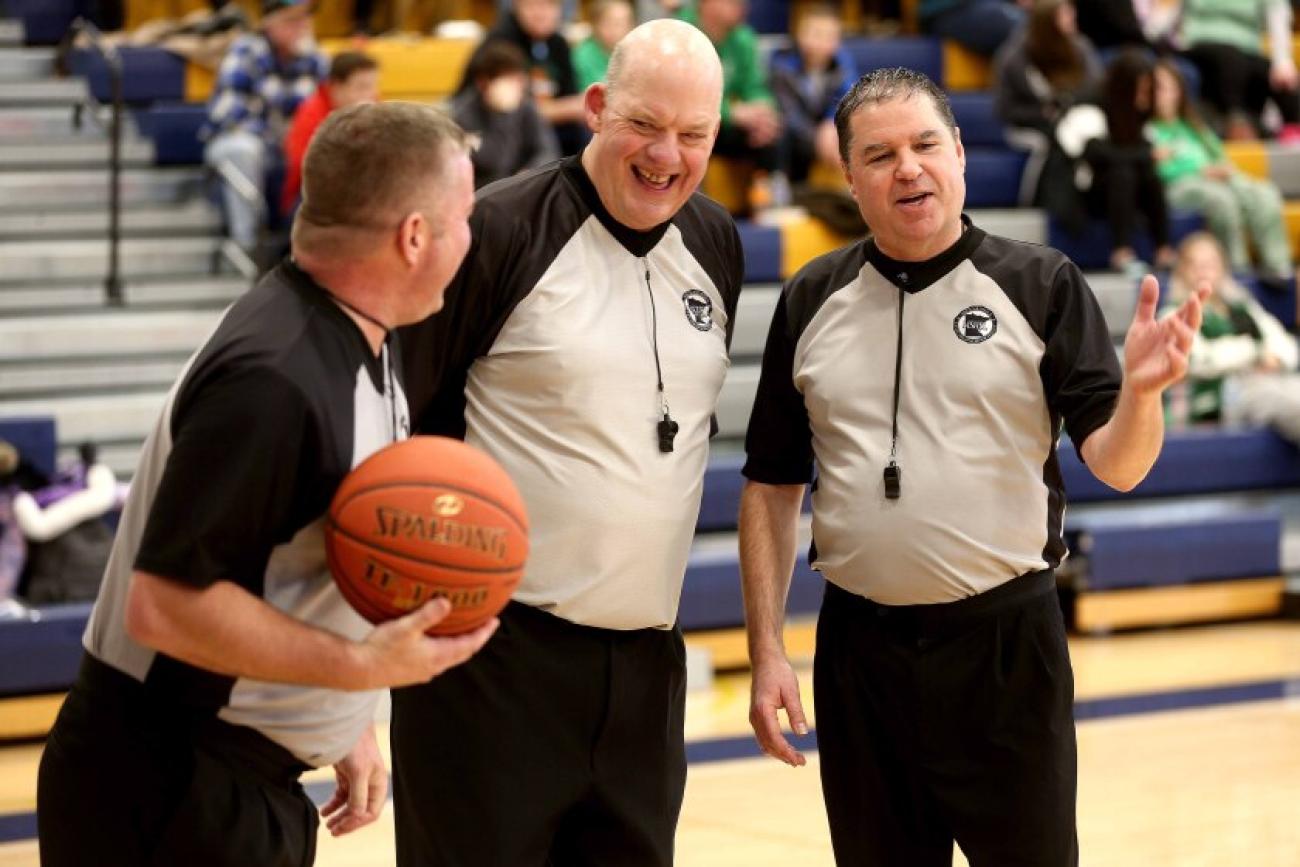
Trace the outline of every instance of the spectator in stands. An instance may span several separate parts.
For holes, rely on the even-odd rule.
[[[1023,25],[1026,17],[1025,8],[1030,0],[933,0],[919,0],[918,15],[920,26],[923,32],[959,43],[970,50],[986,57],[992,57],[1011,34]]]
[[[858,77],[853,58],[842,44],[842,29],[839,10],[825,3],[806,8],[795,29],[795,49],[780,50],[772,59],[772,88],[780,108],[784,129],[781,148],[783,168],[791,183],[804,183],[815,160],[834,168],[838,176],[840,167],[838,137],[834,123],[836,107]]]
[[[1109,62],[1122,48],[1139,48],[1144,50],[1153,61],[1159,56],[1167,56],[1175,47],[1181,0],[1088,0],[1078,7],[1078,30],[1090,40],[1104,62]],[[1175,61],[1191,93],[1200,93],[1200,75],[1195,65],[1180,55]]]
[[[1282,197],[1274,182],[1248,177],[1227,161],[1222,142],[1204,122],[1188,97],[1179,71],[1169,60],[1157,62],[1154,73],[1154,111],[1148,129],[1154,144],[1158,175],[1164,184],[1170,206],[1202,213],[1210,230],[1226,248],[1232,270],[1243,272],[1250,268],[1247,234],[1259,255],[1261,277],[1270,281],[1286,281],[1292,277],[1292,251],[1282,214]]]
[[[1229,273],[1223,248],[1213,234],[1198,231],[1182,241],[1178,261],[1171,281],[1168,303],[1173,306],[1189,296],[1190,287],[1208,283],[1213,289],[1205,304],[1203,321],[1189,353],[1188,384],[1188,421],[1220,420],[1270,426],[1283,436],[1300,445],[1300,373],[1296,373],[1300,354],[1295,337],[1257,302]]]
[[[1169,216],[1164,191],[1156,172],[1153,150],[1143,128],[1150,115],[1152,99],[1152,66],[1145,53],[1137,49],[1123,49],[1109,65],[1106,73],[1101,105],[1103,120],[1096,134],[1086,141],[1081,155],[1091,177],[1086,186],[1090,208],[1095,215],[1105,217],[1110,230],[1112,243],[1110,264],[1113,269],[1139,276],[1150,270],[1138,257],[1134,245],[1138,226],[1135,218],[1142,215],[1155,249],[1155,267],[1168,269],[1174,262],[1174,252],[1169,245]],[[1062,130],[1058,124],[1057,139],[1061,139]]]
[[[577,85],[569,43],[559,31],[562,11],[560,0],[513,0],[512,12],[501,15],[497,24],[487,35],[485,41],[503,41],[514,45],[528,58],[532,95],[541,114],[554,128],[562,151],[565,155],[577,153],[586,139],[585,133],[582,95]],[[466,76],[459,90],[463,90],[470,82]]]
[[[19,465],[18,450],[6,440],[0,440],[0,620],[21,615],[23,608],[12,603],[16,592],[26,558],[26,542],[13,510],[13,500],[20,490],[11,480]]]
[[[1226,138],[1230,140],[1251,140],[1261,132],[1261,112],[1271,99],[1283,120],[1277,138],[1287,144],[1300,144],[1300,77],[1293,59],[1291,34],[1292,10],[1287,0],[1184,0],[1181,36],[1187,55],[1202,75],[1201,96],[1216,112]],[[1265,57],[1261,46],[1264,35],[1269,39],[1271,56]]]
[[[611,53],[615,44],[630,32],[635,25],[634,11],[629,0],[598,0],[591,6],[590,19],[592,34],[576,47],[573,54],[573,62],[579,90],[585,90],[589,85],[604,80]]]
[[[540,115],[528,91],[528,66],[526,58],[510,43],[489,41],[478,47],[468,63],[465,86],[453,99],[449,111],[458,124],[478,139],[472,151],[476,186],[481,187],[526,169],[539,166],[559,158],[560,152],[554,131]]]
[[[320,85],[315,93],[301,104],[296,111],[285,139],[284,150],[286,164],[284,184],[281,197],[281,210],[284,215],[290,215],[296,207],[301,185],[301,171],[307,148],[317,128],[332,111],[357,104],[378,102],[379,98],[379,64],[365,53],[348,51],[336,55],[331,63],[328,79]]]
[[[781,118],[777,111],[774,97],[768,86],[755,31],[746,22],[747,0],[700,0],[694,8],[682,8],[680,17],[702,30],[714,45],[721,59],[724,71],[724,86],[721,110],[721,128],[713,150],[714,155],[750,160],[761,170],[757,183],[760,189],[751,193],[751,200],[770,200],[770,179],[779,167],[778,140],[781,133]]]
[[[1052,146],[1056,124],[1072,106],[1096,100],[1105,71],[1090,41],[1077,30],[1074,4],[1068,0],[1039,0],[1030,12],[1025,27],[1013,34],[995,56],[993,68],[995,107],[1007,129],[1007,138],[1014,146],[1028,150],[1030,155],[1021,178],[1020,203],[1041,205],[1058,216],[1062,207],[1082,210],[1073,189],[1072,165]]]
[[[222,62],[215,87],[208,104],[208,120],[202,134],[206,138],[205,163],[215,168],[227,162],[248,180],[254,190],[263,190],[269,170],[282,160],[281,146],[290,120],[298,105],[313,93],[328,71],[328,61],[313,42],[310,0],[262,0],[263,21],[260,31],[237,38]],[[242,197],[230,184],[224,184],[224,200],[230,235],[247,250],[254,250],[258,234],[258,206]]]

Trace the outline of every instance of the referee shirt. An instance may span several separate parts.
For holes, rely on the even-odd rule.
[[[868,239],[813,260],[787,283],[773,318],[746,443],[746,477],[767,484],[801,484],[816,478],[813,495],[813,566],[839,587],[885,604],[943,603],[981,593],[1024,573],[1056,567],[1067,553],[1061,533],[1066,498],[1055,452],[1062,422],[1076,445],[1110,419],[1122,378],[1101,310],[1076,266],[1053,249],[987,235],[963,217],[964,235],[950,249],[925,262],[892,261]],[[890,459],[895,364],[902,334],[896,461],[902,471],[901,497],[886,499],[882,474]]]
[[[734,223],[716,203],[695,194],[669,222],[641,233],[613,220],[576,156],[482,189],[471,222],[474,242],[447,294],[445,309],[406,335],[407,380],[420,431],[458,436],[492,454],[512,476],[529,507],[531,554],[515,599],[582,625],[616,629],[667,628],[674,623],[701,495],[713,412],[729,363],[728,348],[742,275],[742,252]],[[657,383],[656,354],[672,418],[681,426],[672,453],[660,452],[655,428],[662,415]]]
[[[134,642],[124,630],[125,601],[133,568],[200,588],[228,579],[289,615],[357,641],[373,628],[339,594],[326,567],[322,522],[337,486],[353,465],[410,430],[405,398],[394,374],[396,339],[390,338],[377,359],[359,328],[305,273],[286,260],[231,307],[212,336],[187,364],[145,445],[84,642],[88,653],[177,701],[256,730],[310,766],[330,765],[345,756],[371,721],[379,691],[348,692],[235,678],[197,668]]]

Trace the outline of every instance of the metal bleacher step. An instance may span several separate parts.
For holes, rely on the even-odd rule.
[[[60,207],[70,209],[106,205],[108,198],[108,171],[104,169],[96,170],[0,172],[0,212],[42,211]],[[174,168],[128,169],[121,173],[121,200],[124,205],[188,201],[201,191],[205,175],[200,168]]]
[[[70,106],[86,102],[89,92],[86,82],[78,78],[51,78],[21,81],[8,81],[0,80],[0,106],[39,106],[62,105]]]
[[[8,142],[0,138],[0,171],[17,170],[107,167],[110,161],[111,145],[109,141],[70,136],[42,141]],[[125,168],[145,168],[154,163],[154,148],[151,141],[131,137],[122,141],[121,162]]]
[[[0,364],[37,362],[43,361],[52,368],[61,362],[76,363],[91,359],[105,365],[113,365],[119,359],[165,355],[187,356],[200,346],[220,320],[221,310],[140,311],[116,308],[96,311],[0,319]]]
[[[51,48],[26,48],[0,47],[0,81],[21,81],[47,79],[55,73],[55,50]],[[0,40],[0,46],[5,44]]]
[[[154,354],[92,358],[49,359],[0,362],[0,398],[45,397],[79,394],[106,394],[124,389],[157,388],[166,389],[171,385],[183,367],[188,355],[184,353]]]
[[[84,111],[79,115],[72,107],[24,106],[2,106],[0,110],[0,141],[22,141],[53,136],[88,138],[104,138],[106,129],[85,116]]]
[[[46,240],[0,242],[0,262],[5,263],[0,273],[0,284],[22,285],[45,280],[82,281],[102,278],[108,268],[109,246],[106,240],[87,239],[62,241]],[[122,241],[120,248],[121,275],[126,279],[165,274],[208,274],[221,260],[222,239],[210,237],[179,237],[163,239],[128,238]]]
[[[22,46],[25,40],[25,30],[22,21],[14,19],[0,19],[0,46],[11,47]]]
[[[165,401],[166,389],[150,387],[108,394],[47,397],[0,399],[0,417],[21,417],[44,416],[54,418],[60,445],[73,445],[84,442],[104,443],[111,442],[142,442],[152,428]]]
[[[247,278],[228,274],[215,276],[167,275],[126,281],[123,294],[126,308],[160,310],[179,308],[224,308],[246,291],[250,283]],[[0,286],[0,315],[13,316],[49,313],[53,311],[81,312],[102,311],[105,300],[105,290],[102,280],[83,280],[66,284]]]
[[[1043,210],[1030,208],[1018,209],[982,208],[970,211],[970,215],[975,225],[990,234],[1021,241],[1038,244],[1048,244],[1048,218]]]
[[[122,210],[120,227],[123,237],[152,237],[186,235],[214,235],[220,232],[222,221],[217,209],[205,201],[196,201],[179,206],[151,205],[129,208]],[[0,213],[0,242],[33,239],[52,239],[104,238],[107,234],[109,218],[104,208],[81,211],[52,211],[18,214]]]

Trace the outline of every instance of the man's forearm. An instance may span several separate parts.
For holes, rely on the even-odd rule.
[[[805,485],[774,485],[746,482],[741,498],[739,529],[740,560],[750,658],[783,648],[782,630],[786,603],[796,554],[797,523]]]
[[[1163,409],[1159,392],[1136,396],[1123,389],[1112,418],[1088,437],[1082,445],[1080,451],[1094,476],[1116,490],[1129,491],[1143,480],[1158,457],[1163,443],[1164,430]]]

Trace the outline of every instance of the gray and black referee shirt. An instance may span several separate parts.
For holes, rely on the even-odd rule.
[[[1076,445],[1109,419],[1120,387],[1120,370],[1101,310],[1076,266],[1055,250],[987,235],[964,219],[965,233],[955,245],[928,262],[894,262],[868,239],[815,259],[788,282],[774,316],[746,442],[746,477],[768,484],[800,484],[817,477],[813,497],[813,565],[836,585],[884,604],[940,603],[978,594],[1024,573],[1057,566],[1067,552],[1061,534],[1066,499],[1055,453],[1062,422]],[[886,499],[882,474],[889,461],[900,304],[902,311],[897,460],[902,472],[901,497]]]
[[[403,335],[408,384],[419,432],[459,436],[492,454],[517,482],[529,509],[531,553],[516,599],[582,625],[619,629],[672,626],[699,508],[714,407],[728,366],[728,348],[743,271],[742,251],[734,223],[716,203],[695,194],[672,220],[647,232],[633,231],[613,220],[576,157],[480,190],[472,222],[473,241],[467,259],[447,292],[445,310]],[[655,428],[661,417],[655,343],[667,401],[679,429],[672,453],[660,452]]]
[[[396,339],[391,337],[377,359],[359,328],[303,271],[286,261],[235,303],[181,375],[143,449],[100,592],[83,640],[88,653],[174,700],[259,732],[310,766],[329,765],[344,757],[373,718],[378,691],[350,692],[232,678],[192,666],[135,643],[125,631],[125,600],[133,568],[200,588],[228,579],[293,617],[353,639],[363,638],[372,627],[340,596],[327,568],[323,544],[323,519],[337,486],[354,465],[410,430],[406,399],[394,375]]]

